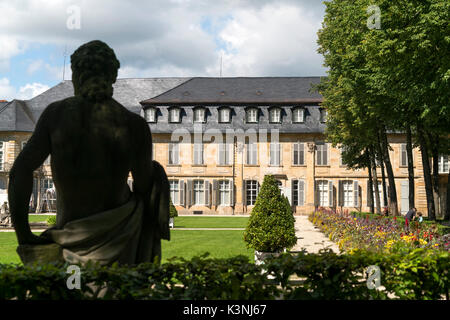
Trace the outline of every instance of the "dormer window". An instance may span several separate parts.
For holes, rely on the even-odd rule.
[[[169,109],[169,122],[174,123],[179,123],[181,119],[180,114],[180,109],[176,107]]]
[[[222,123],[230,123],[231,119],[230,112],[231,112],[230,108],[224,107],[219,109],[219,122]]]
[[[194,109],[194,122],[197,123],[204,123],[206,119],[205,114],[205,108],[198,108]]]
[[[299,107],[295,108],[294,108],[292,112],[292,119],[293,123],[303,123],[304,121],[304,109]]]
[[[270,118],[270,122],[273,123],[281,123],[281,109],[279,108],[272,108],[274,109],[270,109],[269,114]]]
[[[321,123],[325,123],[327,118],[327,113],[326,109],[321,108],[320,111],[320,121]]]
[[[246,115],[246,122],[249,123],[257,123],[258,121],[258,109],[256,108],[251,108],[247,110]]]
[[[156,109],[154,108],[149,108],[144,111],[145,116],[145,120],[148,122],[152,122],[152,123],[156,122]]]

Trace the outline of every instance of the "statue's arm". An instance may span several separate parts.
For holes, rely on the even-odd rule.
[[[40,238],[32,233],[30,228],[28,219],[29,203],[33,185],[33,172],[43,163],[50,153],[51,149],[50,138],[48,128],[49,114],[51,111],[51,105],[44,110],[37,123],[34,132],[16,159],[11,169],[9,177],[8,197],[9,201],[11,217],[19,244],[36,244],[49,242],[47,240]]]

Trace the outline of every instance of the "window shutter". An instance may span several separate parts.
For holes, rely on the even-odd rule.
[[[316,165],[322,165],[322,147],[321,145],[317,145],[316,152],[315,150],[316,154]]]
[[[324,152],[323,159],[322,158],[323,165],[328,165],[329,161],[328,162],[329,148],[329,144],[327,143],[325,144],[324,144],[323,148]]]
[[[401,166],[407,166],[407,157],[406,148],[406,144],[401,144],[400,152],[400,156]]]
[[[213,180],[212,193],[212,204],[213,206],[217,206],[219,201],[219,195],[218,180]]]
[[[233,206],[234,204],[234,193],[235,187],[232,180],[229,180],[230,186],[231,186],[230,191],[230,204],[228,205]]]
[[[193,205],[194,201],[193,181],[194,180],[188,180],[187,183],[187,199],[186,197],[187,205],[188,207]]]
[[[211,195],[210,188],[210,183],[209,181],[205,181],[204,183],[205,189],[205,206],[210,207],[211,205],[211,198],[210,193]]]
[[[295,199],[294,195],[295,191],[294,184],[296,180],[295,179],[291,179],[291,202],[290,202],[292,206],[294,205],[298,205],[298,203],[294,203],[294,199]],[[297,191],[298,193],[298,190]]]
[[[316,181],[314,181],[314,204],[315,206],[319,206],[320,203],[319,202],[320,198],[319,200],[319,195],[318,182]]]
[[[355,207],[359,207],[359,186],[358,181],[353,181],[353,185],[354,199],[354,205]]]
[[[283,147],[281,143],[278,143],[278,155],[279,159],[278,164],[279,165],[281,166],[283,161]]]
[[[329,206],[332,207],[334,206],[333,191],[333,183],[334,182],[330,181],[328,183],[329,191],[328,189],[329,195]]]
[[[299,206],[303,206],[304,205],[305,195],[305,184],[304,180],[299,180],[298,185],[298,204]]]
[[[218,161],[219,165],[223,165],[224,163],[224,150],[223,146],[225,146],[221,143],[219,144],[218,145]]]
[[[179,202],[180,200],[180,205],[183,206],[185,205],[185,185],[183,180],[179,180],[180,199]]]
[[[344,195],[343,182],[344,181],[340,180],[338,182],[338,206],[340,207],[344,206]]]
[[[300,143],[299,146],[299,163],[297,164],[302,165],[304,165],[305,161],[304,160],[305,156],[304,155],[304,148],[305,144],[304,143]]]
[[[372,206],[372,201],[370,200],[372,200],[370,196],[370,182],[368,178],[367,183],[367,206],[370,207]],[[372,193],[373,195],[373,190]]]
[[[247,180],[243,180],[242,187],[242,201],[243,205],[247,205],[247,199],[246,195],[247,185]]]
[[[293,165],[297,165],[298,163],[297,158],[296,160],[297,156],[298,143],[297,145],[297,143],[293,143],[292,146],[292,163]]]
[[[174,160],[174,164],[178,164],[180,163],[179,158],[179,153],[180,153],[179,149],[179,145],[177,142],[175,145],[174,143],[174,148],[173,152],[174,152],[173,158]]]

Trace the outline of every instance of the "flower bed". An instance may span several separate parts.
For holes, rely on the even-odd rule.
[[[338,213],[328,209],[321,209],[312,213],[308,218],[325,233],[331,240],[336,242],[342,251],[351,252],[357,249],[361,249],[378,252],[397,252],[408,251],[415,248],[424,248],[438,250],[450,251],[450,235],[441,235],[438,231],[438,227],[433,224],[425,224],[414,221],[408,224],[403,217],[365,216],[366,217],[350,213],[346,211]]]

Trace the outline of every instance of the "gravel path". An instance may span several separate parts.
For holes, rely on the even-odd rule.
[[[289,251],[300,251],[305,248],[308,253],[318,253],[319,250],[325,248],[329,248],[338,253],[340,252],[338,246],[334,242],[330,241],[328,237],[323,233],[308,220],[308,216],[295,216],[295,225],[296,235],[298,239],[296,245]]]

